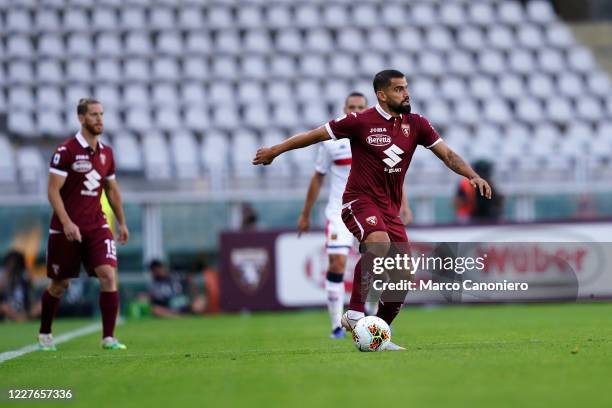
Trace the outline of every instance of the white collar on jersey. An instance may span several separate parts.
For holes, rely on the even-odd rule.
[[[88,142],[85,139],[81,132],[79,131],[75,136],[80,145],[84,148],[88,148],[89,146]],[[103,149],[104,147],[101,141],[98,140],[98,146]]]
[[[394,117],[392,115],[388,113],[377,103],[375,107],[377,111],[384,119],[389,120]],[[400,118],[402,118],[402,114],[400,114]]]

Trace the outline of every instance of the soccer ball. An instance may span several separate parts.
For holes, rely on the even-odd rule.
[[[359,320],[355,326],[352,332],[353,341],[358,350],[363,352],[384,351],[390,341],[391,333],[389,326],[385,321],[378,317],[374,316],[368,316]]]

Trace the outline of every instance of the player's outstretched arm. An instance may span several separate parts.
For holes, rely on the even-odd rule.
[[[329,135],[323,126],[309,131],[296,134],[279,144],[269,147],[258,148],[255,157],[252,162],[253,165],[257,165],[261,164],[266,165],[270,164],[276,157],[288,151],[301,148],[330,139]]]
[[[53,173],[49,173],[48,186],[48,199],[54,211],[63,227],[65,236],[68,241],[76,241],[81,242],[82,238],[78,226],[72,222],[66,210],[60,194],[60,190],[65,183],[66,177],[64,176]]]
[[[490,186],[487,181],[483,179],[473,170],[471,166],[467,163],[457,154],[443,141],[442,141],[431,148],[433,152],[438,158],[444,162],[446,166],[458,174],[463,176],[469,179],[471,184],[474,188],[478,189],[481,195],[491,200],[492,191]]]
[[[105,185],[106,196],[116,218],[119,226],[119,233],[118,242],[122,244],[128,243],[129,235],[129,230],[128,230],[123,209],[121,195],[119,189],[118,182],[114,179],[107,179]]]
[[[310,226],[310,214],[313,206],[319,194],[325,175],[316,171],[315,171],[311,179],[308,190],[304,206],[299,216],[298,221],[298,236],[305,231],[309,230]]]

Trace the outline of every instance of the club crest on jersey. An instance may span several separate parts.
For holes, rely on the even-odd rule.
[[[106,156],[103,152],[101,155],[100,153],[100,160],[102,165],[105,165],[106,160]]]
[[[401,126],[404,136],[408,137],[410,134],[410,125],[408,124],[402,124]]]
[[[59,273],[59,265],[57,264],[52,264],[53,274],[57,276]]]
[[[330,237],[331,242],[332,241],[336,241],[338,237],[336,233],[332,233]]]
[[[367,143],[373,146],[375,146],[380,147],[385,146],[391,143],[391,137],[387,135],[381,134],[375,134],[373,135],[369,135],[366,139]]]
[[[367,223],[373,226],[377,225],[377,217],[375,216],[369,216],[371,217],[367,217],[366,220]]]
[[[86,173],[92,170],[93,166],[91,162],[87,160],[76,160],[72,165],[72,169],[76,172],[82,173]]]

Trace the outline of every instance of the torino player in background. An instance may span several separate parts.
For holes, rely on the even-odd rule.
[[[327,221],[325,230],[326,240],[326,249],[329,264],[326,276],[325,288],[327,293],[327,303],[332,329],[330,339],[340,339],[344,337],[345,332],[341,324],[341,319],[344,301],[344,274],[349,252],[353,245],[354,237],[344,224],[341,217],[342,205],[342,198],[350,171],[352,158],[349,139],[336,140],[325,141],[319,145],[314,173],[310,182],[304,206],[297,223],[299,234],[309,230],[310,226],[310,216],[312,208],[317,199],[326,174],[331,173],[330,191],[325,213]],[[346,115],[352,112],[359,113],[367,108],[367,98],[362,93],[354,92],[346,97],[343,110]],[[412,221],[412,216],[407,199],[404,194],[400,215],[404,222],[408,223]]]
[[[103,331],[102,348],[112,350],[127,349],[113,335],[119,307],[116,270],[117,262],[115,242],[109,225],[102,211],[100,199],[103,187],[119,225],[119,242],[123,244],[127,242],[129,234],[126,224],[118,185],[115,179],[115,165],[112,149],[97,140],[103,130],[103,109],[101,103],[92,99],[80,99],[76,110],[82,127],[77,134],[58,146],[52,157],[49,171],[48,198],[54,211],[51,221],[47,252],[47,274],[51,281],[42,298],[41,323],[39,333],[39,349],[46,351],[56,351],[51,329],[53,320],[63,294],[69,285],[69,279],[78,278],[82,262],[89,276],[98,278],[100,285],[99,305],[101,310]]]
[[[316,129],[297,134],[275,146],[258,149],[252,164],[269,165],[279,154],[327,140],[346,138],[350,140],[353,159],[351,171],[343,197],[342,217],[346,226],[360,242],[360,249],[363,254],[355,268],[353,287],[348,311],[342,316],[342,325],[351,331],[359,319],[363,318],[369,279],[373,258],[386,256],[394,244],[406,244],[408,240],[405,229],[399,218],[404,178],[417,144],[429,149],[452,170],[470,180],[471,185],[487,198],[491,198],[491,187],[465,161],[450,149],[424,117],[412,113],[407,83],[404,74],[396,70],[385,70],[376,74],[372,83],[379,104],[360,113],[351,113],[338,118]],[[377,315],[390,324],[400,311],[406,293],[382,293]],[[404,348],[390,342],[387,350],[404,350]]]

